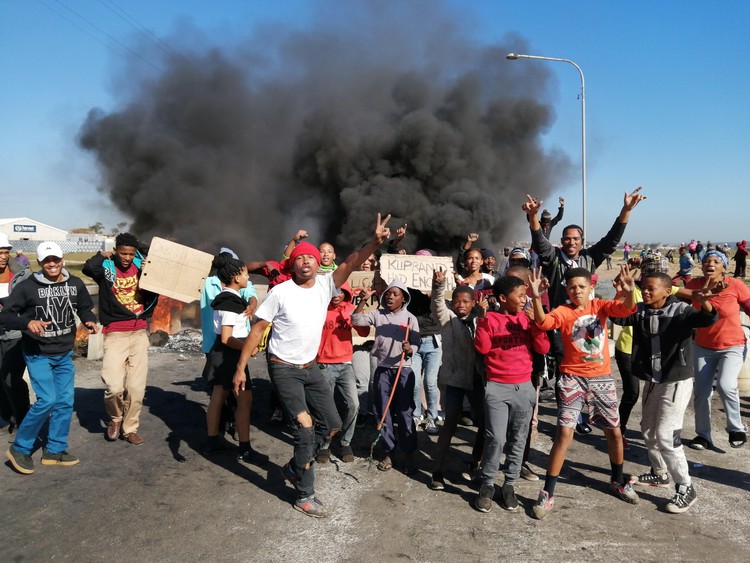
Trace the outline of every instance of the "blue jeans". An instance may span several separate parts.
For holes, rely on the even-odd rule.
[[[271,381],[284,407],[291,419],[295,430],[294,441],[294,453],[289,465],[296,474],[299,498],[305,498],[314,494],[314,477],[313,462],[318,449],[341,429],[341,421],[337,413],[329,385],[315,362],[304,368],[269,361],[268,368]],[[314,421],[314,428],[303,428],[297,421],[297,416],[305,412],[310,413]]]
[[[349,446],[353,437],[357,415],[359,411],[359,399],[357,389],[357,383],[354,371],[351,363],[343,363],[339,364],[318,364],[322,374],[330,386],[331,393],[342,421],[340,440],[342,446]]]
[[[746,432],[746,428],[742,422],[738,388],[738,379],[745,357],[746,349],[745,345],[740,345],[721,350],[706,349],[694,343],[694,366],[695,376],[694,399],[696,433],[713,444],[711,433],[711,398],[713,391],[714,374],[716,374],[717,388],[723,403],[727,417],[726,432]]]
[[[49,417],[48,441],[45,448],[48,453],[55,454],[68,450],[68,438],[73,411],[74,393],[74,377],[75,371],[71,351],[61,356],[24,355],[32,386],[37,398],[18,429],[13,448],[18,451],[30,455],[39,432]]]
[[[438,416],[439,405],[438,382],[438,374],[442,358],[442,349],[439,345],[437,336],[422,336],[419,350],[412,358],[412,370],[415,375],[414,400],[415,406],[414,417],[421,417],[423,413],[421,396],[423,387],[422,378],[424,378],[424,386],[427,405],[426,418],[436,420]]]

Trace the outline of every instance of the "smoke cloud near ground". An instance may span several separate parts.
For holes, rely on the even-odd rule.
[[[94,155],[101,173],[101,188],[132,221],[131,231],[143,237],[158,235],[213,252],[218,244],[234,246],[245,259],[275,258],[297,228],[308,229],[312,242],[331,241],[340,249],[339,256],[369,239],[377,212],[394,214],[390,226],[408,223],[407,249],[429,248],[452,252],[469,231],[480,232],[482,246],[503,245],[512,227],[524,221],[520,206],[527,192],[544,197],[571,174],[571,164],[563,153],[544,149],[541,138],[554,120],[547,66],[507,62],[504,54],[528,48],[519,37],[508,37],[494,45],[480,45],[471,38],[471,25],[437,3],[324,3],[316,21],[303,30],[268,25],[249,33],[247,40],[228,44],[209,39],[197,29],[183,27],[168,42],[172,52],[160,55],[161,72],[132,63],[117,80],[123,86],[120,105],[112,111],[91,110],[80,130],[79,144]]]

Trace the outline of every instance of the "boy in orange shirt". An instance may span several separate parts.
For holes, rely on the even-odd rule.
[[[615,383],[611,375],[609,349],[606,326],[608,317],[625,317],[635,312],[634,281],[628,267],[624,265],[615,283],[620,299],[608,301],[590,297],[592,290],[591,273],[583,268],[570,268],[565,273],[566,291],[570,302],[559,306],[546,315],[541,303],[542,283],[541,271],[532,272],[530,286],[533,299],[534,318],[539,328],[546,331],[561,329],[564,353],[560,368],[560,378],[557,384],[560,402],[556,435],[549,459],[544,486],[533,509],[534,518],[543,519],[554,507],[554,489],[565,459],[567,450],[573,438],[576,422],[583,407],[588,404],[592,422],[602,424],[606,437],[612,472],[610,487],[612,493],[628,503],[638,503],[638,496],[623,476],[623,446],[621,436]]]

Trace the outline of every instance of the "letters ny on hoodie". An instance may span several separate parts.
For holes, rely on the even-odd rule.
[[[97,322],[93,310],[93,302],[83,281],[62,269],[63,280],[51,283],[41,272],[36,272],[17,286],[6,300],[2,311],[3,325],[12,329],[22,330],[24,352],[29,355],[55,356],[64,354],[72,350],[75,340],[77,325],[75,314],[84,322]],[[31,320],[47,321],[51,323],[41,335],[36,335],[25,329]]]

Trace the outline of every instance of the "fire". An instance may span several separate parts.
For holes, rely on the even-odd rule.
[[[161,296],[159,300],[150,322],[150,332],[153,333],[159,330],[163,331],[169,334],[174,334],[182,329],[182,322],[181,318],[183,309],[186,306],[181,302],[165,296]]]

